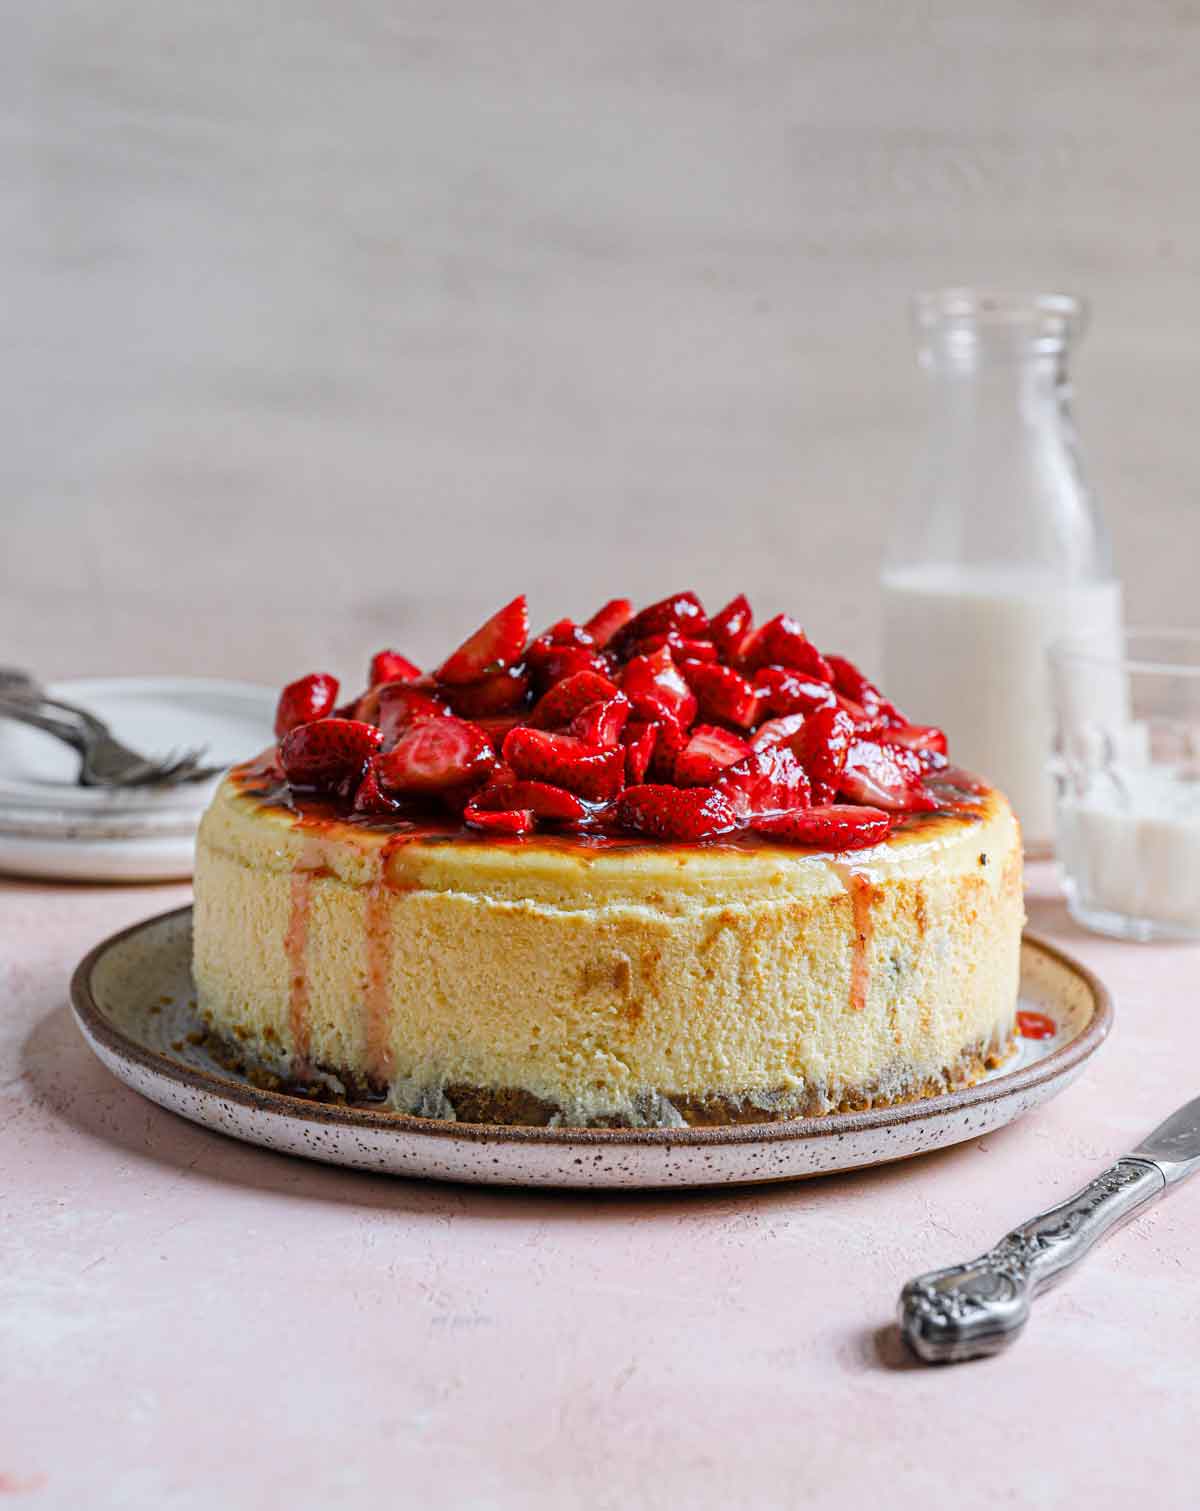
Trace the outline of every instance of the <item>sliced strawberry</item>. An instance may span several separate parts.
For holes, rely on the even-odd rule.
[[[596,801],[607,800],[616,796],[624,783],[625,756],[623,749],[598,750],[569,735],[519,727],[507,736],[503,749],[504,757],[519,777],[550,783]]]
[[[275,735],[278,740],[298,726],[325,718],[334,709],[339,685],[337,679],[327,674],[319,673],[308,675],[288,684],[282,689],[278,702],[275,721]]]
[[[441,699],[422,689],[397,681],[372,690],[359,703],[365,714],[368,702],[373,698],[376,704],[378,722],[382,733],[384,750],[391,750],[401,732],[418,719],[443,717],[450,713],[448,705]]]
[[[653,781],[660,783],[675,782],[675,763],[688,741],[688,732],[672,719],[659,719],[656,724],[657,734],[648,770]]]
[[[643,781],[654,754],[659,732],[659,725],[637,721],[627,723],[622,735],[626,761],[626,780],[629,785],[637,785]]]
[[[745,645],[742,654],[743,669],[751,673],[768,664],[779,665],[809,674],[825,682],[833,682],[833,670],[807,637],[798,622],[789,615],[779,614],[760,628]]]
[[[452,654],[435,673],[436,680],[442,684],[455,685],[475,682],[518,661],[525,647],[529,631],[527,604],[525,595],[520,595],[493,616]]]
[[[523,706],[529,687],[529,680],[519,666],[505,669],[473,683],[445,686],[440,690],[455,714],[470,719],[508,712]]]
[[[796,756],[785,746],[775,746],[768,749],[751,753],[723,773],[716,785],[727,796],[743,822],[754,822],[765,816],[807,808],[811,801],[811,787],[808,776]]]
[[[690,591],[671,596],[647,607],[631,619],[621,632],[620,645],[626,648],[648,637],[674,630],[684,636],[697,638],[707,632],[708,622],[702,604],[696,595]]]
[[[928,751],[943,755],[947,755],[948,745],[945,733],[937,727],[906,724],[891,727],[887,730],[886,739],[888,743],[899,744],[920,752]]]
[[[745,595],[739,594],[712,619],[709,629],[712,640],[718,651],[721,660],[728,664],[737,662],[753,627],[753,616],[751,607]]]
[[[737,735],[719,727],[710,725],[696,725],[693,730],[687,744],[676,757],[673,774],[674,782],[680,786],[710,786],[721,772],[750,754],[750,746]]]
[[[835,850],[856,849],[878,844],[888,837],[892,823],[891,815],[876,808],[853,805],[828,805],[794,812],[758,821],[754,825],[755,831],[774,840]]]
[[[709,720],[720,720],[749,729],[759,718],[760,701],[754,687],[733,668],[722,665],[710,665],[693,662],[682,667],[682,672],[697,698],[700,716]]]
[[[379,784],[389,793],[423,793],[444,791],[485,777],[495,764],[495,752],[485,734],[476,726],[455,716],[421,719],[402,730],[394,746],[378,763]]]
[[[420,668],[399,653],[393,650],[382,650],[372,658],[369,669],[368,686],[375,687],[381,684],[396,681],[409,682],[417,680],[422,674]]]
[[[617,633],[633,618],[634,608],[629,599],[612,599],[585,623],[584,628],[598,648],[606,647]]]
[[[564,617],[552,625],[538,638],[557,646],[579,646],[590,648],[596,644],[589,630],[568,617]]]
[[[733,832],[738,828],[738,819],[728,799],[723,793],[712,787],[680,788],[668,785],[641,785],[626,789],[616,803],[616,821],[623,828],[669,840],[693,842]]]
[[[764,722],[758,729],[751,740],[752,749],[756,751],[787,742],[803,728],[807,718],[806,714],[796,713]]]
[[[462,818],[468,826],[486,832],[505,835],[520,835],[532,831],[535,825],[535,815],[529,810],[483,810],[470,801],[464,808]]]
[[[668,649],[664,646],[650,655],[636,656],[626,664],[622,677],[622,689],[639,715],[650,720],[671,720],[685,729],[693,723],[697,710],[697,699],[676,666]]]
[[[280,746],[280,760],[287,779],[294,786],[329,792],[341,790],[347,792],[359,783],[369,759],[378,749],[382,740],[381,732],[372,725],[354,720],[328,718],[297,726],[285,735]]]
[[[526,780],[513,776],[506,781],[492,782],[474,798],[474,805],[482,810],[527,810],[544,819],[568,822],[577,822],[589,816],[589,810],[578,796],[559,786],[535,780]]]
[[[593,670],[580,670],[555,683],[535,706],[527,721],[535,728],[555,728],[567,726],[580,712],[591,704],[607,701],[617,692],[616,684],[607,677]]]
[[[717,648],[710,641],[685,637],[674,630],[643,638],[630,648],[629,655],[649,655],[666,646],[679,666],[687,659],[714,663],[718,658]]]
[[[855,738],[854,726],[848,716],[839,708],[824,708],[807,717],[799,731],[789,739],[788,744],[807,772],[811,783],[814,805],[821,806],[828,804],[837,792],[850,747]]]
[[[557,646],[541,636],[527,648],[525,660],[535,695],[540,696],[560,681],[581,671],[591,671],[600,675],[608,675],[610,664],[600,652],[582,645]]]
[[[379,786],[377,768],[379,755],[371,757],[355,792],[353,804],[353,811],[359,814],[381,816],[395,813],[401,805],[386,795]]]
[[[923,768],[919,754],[902,746],[887,746],[869,740],[855,739],[851,745],[839,785],[839,792],[857,802],[893,811],[930,811],[938,806],[936,799],[924,789]]]
[[[500,748],[504,739],[511,730],[525,722],[525,716],[520,713],[479,716],[474,722],[483,731],[495,748]]]
[[[631,712],[631,705],[623,693],[617,691],[608,699],[590,704],[578,713],[570,724],[568,732],[586,743],[602,748],[612,748],[618,744]]]
[[[825,658],[832,674],[832,681],[837,691],[862,709],[864,718],[860,721],[856,716],[855,722],[890,725],[904,725],[908,722],[874,684],[868,680],[854,663],[840,656],[830,656]]]
[[[764,711],[773,716],[784,716],[796,713],[808,714],[822,707],[836,706],[837,696],[827,683],[782,666],[765,665],[754,674],[753,681]]]

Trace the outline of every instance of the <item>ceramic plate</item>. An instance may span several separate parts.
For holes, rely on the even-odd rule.
[[[115,935],[92,950],[78,966],[71,985],[74,1014],[85,1037],[102,1062],[127,1085],[167,1109],[236,1138],[324,1162],[412,1177],[540,1186],[645,1188],[746,1183],[811,1176],[896,1160],[983,1135],[1042,1104],[1069,1085],[1109,1032],[1112,1014],[1108,993],[1093,974],[1051,946],[1027,934],[1022,942],[1021,1005],[1053,1017],[1059,1032],[1047,1040],[1021,1040],[1017,1058],[977,1086],[904,1106],[783,1123],[693,1129],[601,1130],[527,1128],[449,1123],[365,1108],[321,1103],[257,1087],[215,1062],[198,1039],[191,968],[191,907],[158,916]]]
[[[55,738],[13,721],[0,719],[0,869],[40,876],[98,880],[167,880],[191,875],[195,828],[219,778],[162,789],[96,789],[77,786],[78,758]],[[106,720],[118,738],[151,756],[190,746],[205,746],[207,764],[226,766],[263,748],[270,741],[276,692],[250,684],[189,678],[81,679],[52,685],[51,694],[83,706]]]

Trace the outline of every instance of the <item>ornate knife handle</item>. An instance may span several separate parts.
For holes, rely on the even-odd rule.
[[[923,1275],[905,1285],[900,1297],[899,1324],[907,1343],[927,1362],[953,1362],[999,1352],[1013,1341],[1027,1320],[1033,1297],[1064,1276],[1107,1232],[1161,1194],[1167,1184],[1165,1172],[1150,1160],[1124,1157],[1073,1196],[1009,1233],[990,1251],[974,1261]]]

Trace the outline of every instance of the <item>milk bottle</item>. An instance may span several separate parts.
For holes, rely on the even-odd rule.
[[[896,516],[883,577],[883,686],[912,719],[944,726],[955,763],[977,772],[1007,793],[1022,823],[1027,849],[1044,852],[1054,839],[1049,761],[1053,741],[1046,648],[1063,635],[1087,634],[1121,643],[1121,592],[1112,572],[1106,532],[1081,476],[1069,408],[1068,353],[1084,321],[1081,302],[1068,295],[1002,295],[950,290],[920,296],[913,304],[920,358],[931,396],[929,424],[916,486]]]

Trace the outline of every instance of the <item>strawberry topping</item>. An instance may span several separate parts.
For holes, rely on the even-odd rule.
[[[529,725],[539,728],[559,728],[567,725],[589,705],[610,700],[617,691],[616,684],[604,675],[592,670],[581,670],[564,678],[553,686],[534,707],[528,718]]]
[[[621,736],[625,750],[626,762],[626,782],[632,786],[643,782],[655,751],[659,733],[659,725],[632,720],[627,724]]]
[[[837,706],[837,696],[828,683],[782,666],[765,665],[754,674],[753,681],[760,700],[762,711],[774,716],[785,716],[797,713],[809,714],[820,708]]]
[[[396,681],[409,682],[417,680],[422,674],[420,668],[399,653],[393,650],[382,650],[373,657],[370,664],[368,679],[368,687],[375,687],[381,684]]]
[[[697,700],[675,663],[668,648],[664,647],[648,655],[635,655],[625,666],[622,682],[622,689],[637,713],[647,719],[672,721],[686,730],[694,721],[698,707]]]
[[[383,737],[383,748],[390,751],[402,731],[419,718],[442,717],[450,712],[447,704],[427,691],[400,682],[387,684],[368,693],[360,702],[362,717],[368,717],[367,708],[371,699],[375,699],[377,711],[376,717]]]
[[[601,801],[615,797],[624,783],[625,755],[620,747],[605,750],[590,746],[573,736],[526,728],[516,728],[506,737],[503,748],[504,758],[519,776],[560,786],[585,798]]]
[[[760,699],[752,684],[731,667],[692,662],[683,666],[683,674],[697,697],[700,716],[708,720],[721,720],[745,729],[752,727],[758,720]]]
[[[754,822],[763,817],[808,808],[811,802],[811,785],[806,771],[788,746],[778,745],[761,751],[752,752],[725,771],[716,786],[727,796],[744,822]]]
[[[528,810],[538,817],[565,822],[577,822],[588,818],[589,810],[581,799],[564,788],[544,782],[518,778],[509,773],[506,778],[494,779],[472,799],[476,807],[485,810]]]
[[[404,794],[440,792],[486,776],[495,763],[495,752],[487,738],[477,726],[456,717],[422,718],[401,732],[392,749],[380,758],[377,768],[379,784],[388,794]]]
[[[697,725],[693,730],[687,744],[676,756],[674,766],[674,782],[681,786],[695,786],[710,785],[721,772],[750,754],[750,748],[741,737],[717,726]]]
[[[696,594],[682,591],[636,612],[629,599],[613,598],[584,622],[562,617],[530,642],[527,603],[521,595],[496,612],[429,676],[394,649],[372,657],[366,691],[339,706],[337,680],[322,673],[304,677],[282,689],[277,712],[275,774],[296,789],[342,805],[359,822],[411,824],[424,814],[454,817],[484,834],[518,836],[559,824],[584,835],[635,834],[687,844],[751,831],[776,844],[817,845],[834,851],[878,843],[908,816],[963,802],[965,777],[949,764],[945,734],[935,726],[911,724],[851,660],[820,654],[794,617],[780,613],[756,629],[750,602],[739,593],[710,620]]]
[[[618,744],[631,712],[631,705],[623,693],[616,692],[609,699],[590,704],[580,711],[571,722],[568,732],[586,743],[603,748],[610,748]]]
[[[337,679],[326,674],[318,673],[303,677],[287,685],[282,689],[277,707],[274,730],[277,739],[281,739],[291,730],[301,725],[325,718],[334,709],[339,685]]]
[[[813,802],[817,806],[828,804],[837,793],[849,750],[854,738],[854,726],[849,717],[839,708],[824,708],[807,717],[799,731],[787,742],[804,767],[811,781]]]
[[[528,679],[519,667],[511,667],[471,683],[441,686],[441,693],[455,714],[468,719],[486,717],[524,707],[529,685]]]
[[[507,835],[520,835],[532,831],[535,826],[535,814],[529,810],[482,810],[474,803],[468,803],[463,811],[463,820],[469,827],[494,834]]]
[[[519,660],[528,640],[529,626],[526,598],[523,593],[495,614],[445,661],[435,674],[436,680],[444,684],[457,685],[474,682],[506,668]]]
[[[326,792],[352,789],[357,786],[369,759],[379,748],[383,736],[375,726],[355,720],[327,718],[294,727],[284,737],[280,746],[280,757],[283,770],[291,786]]]
[[[832,668],[808,639],[798,622],[788,615],[781,613],[761,627],[743,649],[742,660],[746,669],[752,672],[765,665],[778,665],[811,675],[819,680],[829,683],[833,681],[834,675]]]
[[[747,643],[753,624],[753,616],[750,604],[744,595],[739,594],[714,617],[710,624],[710,635],[721,660],[728,664],[736,664],[740,659],[743,647]]]
[[[738,818],[728,799],[723,793],[712,787],[681,788],[669,785],[641,785],[626,789],[617,802],[617,818],[622,827],[668,840],[697,841],[733,832],[739,827]]]
[[[609,601],[585,623],[584,628],[597,648],[604,648],[610,643],[617,633],[627,625],[634,615],[634,607],[629,599],[617,598]]]
[[[796,811],[758,821],[754,824],[755,831],[774,840],[838,850],[861,848],[882,842],[889,834],[892,824],[890,815],[875,808],[841,804]]]
[[[838,789],[842,795],[861,803],[892,811],[929,811],[937,807],[937,800],[925,790],[923,782],[924,771],[919,754],[903,746],[881,744],[871,740],[855,739],[850,747]]]
[[[707,632],[708,622],[701,602],[693,592],[684,592],[662,600],[644,609],[630,620],[621,633],[621,640],[626,647],[649,637],[673,630],[686,637],[698,638]]]

